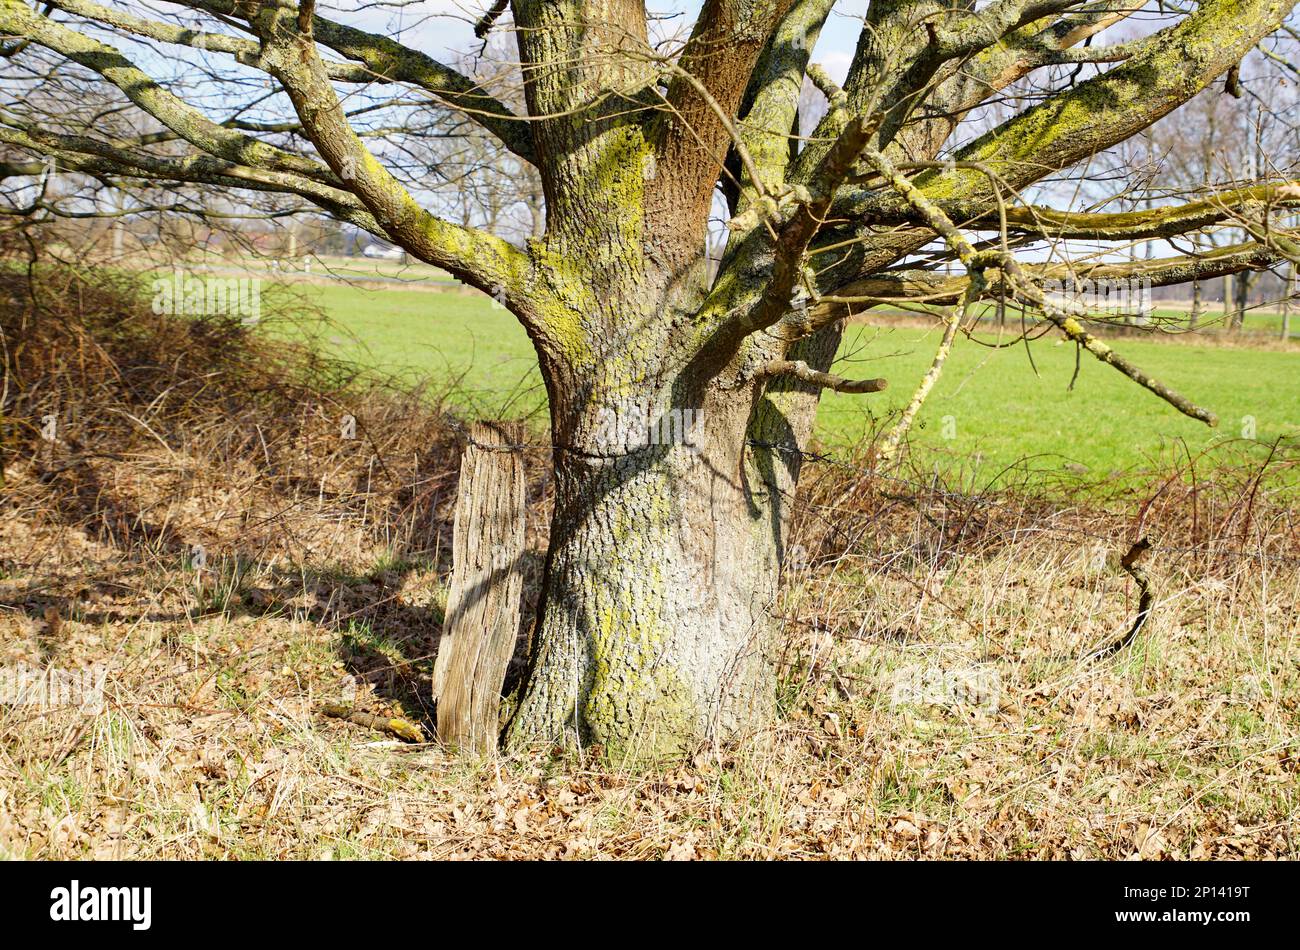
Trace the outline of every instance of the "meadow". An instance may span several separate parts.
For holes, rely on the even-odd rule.
[[[1139,366],[1218,414],[1221,424],[1213,430],[1183,415],[1085,353],[1076,365],[1076,348],[1050,335],[1030,344],[1013,344],[1015,328],[1010,323],[1000,345],[994,332],[959,340],[913,431],[914,451],[931,456],[945,468],[957,464],[991,478],[1010,465],[1039,472],[1084,471],[1102,475],[1196,454],[1227,439],[1262,458],[1277,438],[1290,445],[1300,434],[1300,348],[1270,341],[1244,346],[1186,335],[1124,336],[1111,342]],[[452,398],[467,415],[527,417],[544,430],[545,395],[529,340],[511,315],[484,296],[340,284],[302,286],[327,319],[303,328],[325,352],[412,382],[428,381],[435,391],[454,389]],[[826,394],[819,413],[818,438],[828,452],[849,447],[890,421],[906,402],[932,359],[940,330],[886,317],[847,328],[836,371],[849,377],[882,376],[891,388],[875,395]],[[1247,319],[1271,331],[1277,318],[1269,313]]]

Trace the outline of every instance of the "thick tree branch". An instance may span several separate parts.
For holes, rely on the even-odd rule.
[[[509,5],[509,0],[494,0],[493,4],[482,16],[474,27],[475,38],[482,39],[486,37],[496,22],[505,12]]]
[[[808,57],[836,0],[803,0],[793,5],[774,31],[753,72],[740,109],[742,142],[752,156],[764,187],[776,188],[784,181],[786,167],[790,159],[789,134],[797,116]],[[742,196],[746,189],[755,187],[750,174],[733,156],[728,162],[736,181],[724,181],[733,213],[744,210],[746,206]]]
[[[970,57],[948,62],[940,74],[942,79],[886,153],[897,160],[933,158],[958,125],[974,108],[1035,70],[1069,54],[1072,47],[1091,38],[1104,29],[1130,15],[1132,8],[1115,5],[1114,0],[1101,0],[1090,4],[1060,20],[1046,25],[1041,21],[1031,23],[1006,35],[1001,42]],[[1131,55],[1132,50],[1125,50],[1121,59]]]
[[[292,194],[308,199],[334,216],[374,233],[381,232],[379,225],[351,193],[293,174],[243,166],[201,153],[180,157],[162,157],[82,136],[73,136],[20,125],[4,118],[0,130],[0,142],[56,159],[55,169],[92,174],[221,186],[262,192]]]
[[[716,103],[727,116],[737,116],[756,63],[778,23],[794,0],[706,0],[678,64],[682,70],[669,82],[665,114],[659,121],[655,135],[658,166],[675,169],[673,175],[656,177],[648,190],[647,213],[652,220],[697,230],[706,222],[714,189],[733,137],[711,103]],[[694,77],[708,93],[707,97],[681,73]]]
[[[990,208],[997,191],[986,172],[991,170],[1004,188],[1019,189],[1132,136],[1196,95],[1279,25],[1292,5],[1275,0],[1209,0],[1171,27],[1147,38],[1143,50],[1109,71],[1053,96],[1013,118],[960,150],[953,158],[970,165],[949,170],[918,174],[915,184],[929,200]],[[857,280],[868,279],[933,240],[933,232],[926,226],[885,234],[875,233],[863,247],[823,274],[823,288],[835,295]],[[834,217],[856,222],[881,200],[877,192],[848,190],[834,208]],[[842,230],[823,236],[830,243],[842,243],[850,236]]]
[[[1279,0],[1207,0],[1179,23],[1144,40],[1141,51],[1114,68],[1021,113],[960,150],[956,159],[986,163],[1018,188],[1133,136],[1187,101],[1242,58],[1264,36],[1276,29],[1292,6]],[[984,189],[987,183],[961,170],[930,179],[918,178],[918,184],[933,197],[944,197],[943,192]]]
[[[804,271],[806,252],[822,225],[839,186],[850,173],[873,128],[864,122],[853,118],[822,161],[812,187],[803,191],[789,220],[781,226],[773,245],[764,231],[757,228],[750,230],[740,251],[721,274],[697,318],[701,324],[718,321],[705,346],[707,372],[719,370],[738,350],[746,336],[774,325],[788,311]],[[746,279],[745,272],[761,268],[771,275],[758,284]],[[758,268],[749,266],[757,261],[763,262]]]
[[[1250,242],[1212,249],[1196,254],[1137,260],[1119,263],[1022,265],[1022,269],[1034,282],[1097,281],[1128,281],[1140,279],[1154,287],[1182,284],[1194,280],[1209,280],[1248,270],[1265,270],[1280,262],[1284,255],[1261,243]],[[881,273],[846,285],[833,294],[821,296],[804,323],[804,333],[814,330],[845,315],[844,308],[863,310],[875,306],[909,306],[916,305],[949,306],[957,304],[968,282],[963,276],[949,276],[930,270],[904,269]],[[994,277],[982,291],[983,300],[1004,297],[1010,289]]]

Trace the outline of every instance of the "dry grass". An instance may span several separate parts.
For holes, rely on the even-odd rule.
[[[811,464],[797,531],[805,558],[792,566],[785,600],[780,722],[754,742],[702,750],[666,775],[644,776],[554,754],[465,763],[432,746],[407,746],[313,712],[316,702],[353,694],[362,709],[398,710],[421,722],[445,594],[447,540],[456,469],[456,430],[434,404],[320,363],[293,349],[254,348],[237,326],[159,322],[118,290],[95,297],[74,281],[35,302],[16,284],[0,295],[21,301],[4,312],[9,387],[6,486],[0,538],[0,664],[107,669],[103,712],[0,706],[0,853],[16,857],[1108,857],[1291,857],[1297,836],[1300,556],[1293,477],[1224,465],[1162,482],[1149,475],[1071,498],[973,497],[970,486],[866,480],[851,467]],[[1127,628],[1135,599],[1113,559],[1140,532],[1158,539],[1149,567],[1160,597],[1152,619],[1132,647],[1101,663],[1080,658]],[[66,423],[61,444],[44,444],[34,420],[53,411]],[[534,458],[534,531],[544,525],[545,471]],[[357,440],[339,438],[341,415],[358,419]],[[907,692],[928,676],[952,689]],[[191,563],[196,544],[207,556],[203,571]]]

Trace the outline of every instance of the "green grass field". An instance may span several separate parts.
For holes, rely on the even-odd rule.
[[[1101,473],[1141,466],[1184,442],[1193,454],[1216,440],[1250,437],[1266,445],[1281,435],[1294,443],[1300,435],[1300,348],[1289,350],[1200,345],[1181,337],[1176,340],[1115,339],[1115,347],[1139,365],[1221,417],[1217,431],[1186,417],[1085,353],[1073,391],[1068,386],[1075,367],[1075,348],[1050,336],[1031,345],[1036,375],[1023,344],[995,350],[959,337],[941,379],[922,412],[912,437],[924,451],[978,465],[990,473],[1028,457],[1030,468],[1053,472],[1072,462]],[[545,398],[530,343],[512,316],[483,296],[313,284],[303,288],[330,315],[332,326],[321,328],[315,338],[330,353],[412,381],[429,379],[436,391],[458,379],[456,398],[470,414],[543,417]],[[826,394],[819,416],[819,439],[831,448],[848,446],[903,405],[931,361],[940,331],[913,326],[855,325],[847,330],[837,371],[848,376],[884,376],[891,389],[878,395]]]
[[[545,397],[532,345],[515,317],[485,296],[395,289],[369,289],[341,284],[337,285],[298,285],[328,316],[329,324],[314,330],[315,342],[327,352],[412,382],[430,381],[434,390],[447,389],[456,380],[456,396],[469,410],[486,415],[505,413],[521,416],[544,409]]]

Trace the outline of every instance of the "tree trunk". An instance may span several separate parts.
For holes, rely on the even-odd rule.
[[[1199,280],[1193,280],[1192,285],[1192,296],[1191,309],[1189,319],[1189,329],[1195,330],[1202,314],[1203,306],[1203,291],[1202,286]]]
[[[599,745],[616,760],[650,762],[681,754],[706,741],[751,735],[768,721],[774,708],[773,613],[801,456],[797,450],[810,434],[820,389],[786,376],[728,385],[731,373],[702,384],[692,366],[662,362],[672,339],[642,341],[633,334],[594,356],[600,370],[581,377],[543,359],[551,405],[556,491],[542,597],[526,686],[506,737],[511,748],[543,743]],[[837,323],[797,346],[790,355],[825,370],[837,348],[841,326]],[[641,311],[621,318],[623,326],[644,326],[645,300],[663,298],[627,289],[605,303]]]
[[[541,613],[528,686],[508,735],[515,747],[537,741],[601,745],[613,757],[647,762],[677,755],[704,739],[732,736],[762,725],[772,710],[774,691],[771,673],[771,606],[777,592],[784,509],[770,483],[792,486],[791,475],[768,472],[770,452],[748,450],[745,433],[761,428],[751,417],[750,392],[710,395],[698,408],[651,401],[649,410],[633,402],[606,403],[583,414],[581,423],[557,429],[556,496]]]
[[[723,317],[709,307],[710,282],[704,245],[717,175],[714,156],[727,151],[729,132],[705,100],[675,78],[670,84],[672,119],[650,123],[630,120],[628,106],[608,89],[646,89],[657,73],[652,61],[617,62],[606,51],[628,43],[628,24],[637,28],[636,42],[648,44],[642,2],[606,0],[581,7],[586,29],[573,30],[574,4],[515,3],[520,53],[524,64],[582,61],[582,69],[525,71],[529,112],[546,118],[533,126],[545,192],[546,233],[530,247],[547,293],[535,336],[550,403],[556,495],[541,603],[526,686],[506,736],[514,749],[535,743],[598,744],[614,759],[648,762],[678,755],[707,740],[743,735],[765,724],[775,704],[770,649],[782,547],[798,456],[749,443],[801,443],[809,429],[813,397],[750,373],[778,347],[775,334],[726,352],[725,340],[706,354],[701,330]],[[742,36],[723,27],[697,40],[717,47],[709,56],[712,101],[736,112],[763,44],[761,22],[778,16],[772,8],[752,14]],[[598,115],[570,116],[575,92],[609,101]],[[763,285],[772,262],[758,260],[743,284]]]

